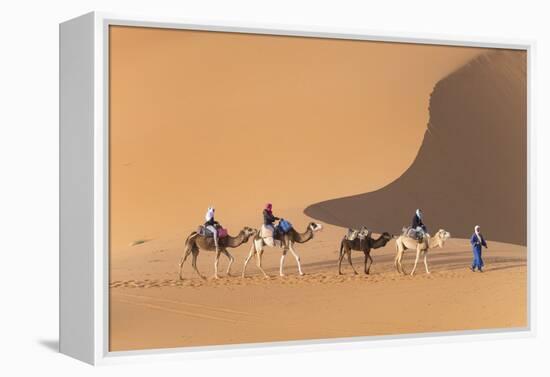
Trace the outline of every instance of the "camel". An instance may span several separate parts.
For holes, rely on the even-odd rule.
[[[430,273],[427,262],[427,253],[429,249],[437,247],[442,248],[447,240],[451,237],[450,233],[440,228],[432,238],[429,234],[425,235],[422,242],[404,235],[399,236],[396,241],[397,253],[394,263],[398,273],[406,274],[402,266],[402,260],[405,250],[410,249],[416,249],[416,257],[414,265],[410,275],[413,276],[415,272],[420,255],[422,253],[424,257],[424,263],[427,275]]]
[[[193,255],[192,263],[192,267],[202,279],[206,279],[197,269],[196,263],[198,255],[201,249],[207,251],[216,251],[214,240],[212,237],[206,237],[195,232],[192,232],[187,238],[185,242],[185,248],[184,253],[179,264],[179,272],[180,280],[183,280],[183,266],[188,256],[191,254]],[[227,251],[227,248],[235,248],[248,241],[251,236],[257,234],[257,230],[249,227],[244,227],[236,237],[228,236],[218,239],[218,252],[215,257],[214,271],[214,278],[218,280],[218,265],[220,254],[224,254],[229,260],[226,275],[231,276],[230,270],[235,258]]]
[[[304,233],[299,233],[293,228],[284,235],[277,233],[275,239],[280,245],[283,250],[280,262],[279,276],[285,276],[283,271],[284,259],[289,249],[296,260],[300,276],[304,275],[301,267],[300,258],[294,249],[294,243],[304,243],[310,240],[314,237],[314,233],[322,229],[322,225],[317,223],[311,222]],[[246,268],[250,259],[255,255],[257,259],[257,266],[263,274],[265,278],[270,278],[268,276],[262,267],[262,258],[265,246],[269,246],[261,236],[259,230],[254,237],[252,246],[244,264],[242,275],[243,279],[245,276]],[[274,247],[278,244],[275,243],[273,247]]]
[[[338,274],[342,276],[341,268],[342,260],[346,254],[349,263],[355,274],[358,274],[353,265],[351,259],[351,254],[352,250],[363,252],[365,257],[364,266],[364,273],[369,275],[373,261],[370,255],[371,249],[376,249],[384,246],[394,237],[385,231],[376,239],[372,238],[369,233],[364,239],[357,238],[350,240],[345,237],[342,239],[340,247],[340,253],[338,263]],[[370,261],[370,265],[368,265],[368,261]]]

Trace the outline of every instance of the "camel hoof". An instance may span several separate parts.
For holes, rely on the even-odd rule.
[[[298,274],[301,276],[305,276],[305,273],[302,272]]]

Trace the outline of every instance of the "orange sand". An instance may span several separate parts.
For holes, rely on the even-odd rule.
[[[487,273],[474,274],[466,269],[471,257],[467,241],[455,239],[443,250],[435,250],[430,263],[433,273],[425,276],[421,265],[416,278],[397,276],[392,266],[394,242],[373,253],[375,261],[371,276],[336,275],[337,248],[344,229],[329,225],[311,242],[297,246],[307,276],[298,278],[292,255],[286,258],[286,278],[261,279],[253,262],[249,266],[250,278],[235,277],[205,282],[197,278],[188,262],[184,269],[186,280],[178,281],[177,271],[185,237],[202,221],[207,205],[216,205],[218,219],[234,234],[245,225],[259,227],[263,203],[273,202],[276,215],[288,217],[301,232],[311,219],[302,213],[308,205],[323,200],[375,190],[401,176],[417,155],[428,120],[429,96],[436,82],[486,50],[482,49],[386,43],[118,27],[111,28],[110,155],[110,350],[121,350],[308,339],[488,328],[526,326],[526,248],[494,242],[486,255]],[[267,249],[264,262],[267,272],[275,277],[281,250]],[[199,270],[211,277],[214,254],[205,252],[199,255]],[[239,275],[250,244],[231,251],[236,258],[233,271]],[[356,268],[361,271],[362,256],[355,253]],[[408,222],[409,217],[395,220],[399,226]]]

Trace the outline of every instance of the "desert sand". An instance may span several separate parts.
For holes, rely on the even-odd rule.
[[[328,214],[324,202],[383,189],[404,174],[426,146],[425,130],[431,121],[434,87],[472,60],[492,53],[486,49],[287,37],[119,27],[112,27],[110,42],[110,351],[375,335],[496,328],[526,327],[526,246],[494,242],[489,232],[490,249],[485,253],[486,273],[469,272],[471,252],[462,227],[435,216],[428,225],[459,233],[443,249],[430,252],[431,275],[426,275],[421,265],[415,277],[397,275],[393,267],[395,242],[373,252],[374,263],[370,276],[354,275],[344,262],[345,275],[337,276],[338,245],[347,225],[360,222],[379,232],[395,232],[410,221],[415,205],[403,211],[373,204],[371,217],[361,217],[370,209],[355,201],[349,219],[338,208]],[[244,226],[259,227],[265,202],[273,202],[275,214],[289,219],[302,232],[310,221],[320,221],[326,228],[307,244],[297,246],[306,276],[299,277],[291,254],[286,258],[286,278],[277,277],[280,249],[267,249],[263,264],[272,279],[262,278],[253,262],[249,264],[247,279],[238,276],[202,281],[186,263],[183,280],[178,280],[178,265],[186,236],[201,223],[207,206],[216,205],[218,218],[233,236]],[[202,273],[212,277],[214,254],[203,251],[197,264]],[[239,276],[251,243],[230,251],[237,258],[232,271]],[[452,200],[463,195],[459,187],[443,194]],[[353,262],[361,272],[363,255],[356,253]],[[391,223],[372,220],[379,215],[385,219],[391,214]],[[405,266],[410,272],[412,255],[407,254]],[[227,261],[223,256],[220,271],[224,271]],[[403,198],[390,198],[401,204]]]
[[[391,241],[386,247],[372,251],[374,262],[369,276],[363,274],[363,253],[354,252],[352,261],[360,275],[354,275],[347,262],[343,263],[343,275],[337,275],[337,241],[346,231],[341,228],[328,225],[309,243],[297,246],[305,276],[299,277],[294,259],[289,255],[285,262],[285,277],[277,276],[281,249],[267,249],[264,254],[264,266],[271,279],[265,279],[252,261],[247,268],[247,277],[241,279],[242,265],[251,245],[245,245],[230,251],[237,258],[232,269],[233,277],[224,276],[228,260],[222,257],[220,264],[221,279],[212,280],[214,256],[212,252],[201,252],[198,259],[198,269],[209,278],[204,281],[195,274],[189,262],[184,266],[184,281],[178,280],[177,265],[182,249],[182,238],[155,240],[128,248],[126,257],[115,259],[111,279],[110,345],[111,351],[297,340],[332,339],[361,336],[424,333],[465,330],[527,327],[526,247],[489,241],[489,246],[484,255],[486,266],[485,273],[473,273],[467,267],[471,261],[471,252],[468,240],[451,239],[444,248],[431,250],[429,260],[431,274],[427,276],[421,263],[414,277],[399,275],[394,270],[395,242]],[[410,273],[414,260],[414,253],[406,252],[404,267]],[[296,227],[305,229],[305,223]]]

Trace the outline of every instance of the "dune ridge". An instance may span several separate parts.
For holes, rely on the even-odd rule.
[[[393,182],[379,190],[352,196],[328,200],[310,205],[303,211],[306,215],[331,224],[349,227],[367,226],[378,232],[386,231],[399,232],[402,226],[408,224],[416,208],[422,208],[428,225],[433,228],[446,228],[456,237],[466,238],[472,234],[474,225],[481,224],[487,237],[504,242],[527,245],[527,192],[526,55],[524,51],[498,50],[481,55],[437,83],[432,92],[429,104],[429,123],[416,159],[405,173]]]

